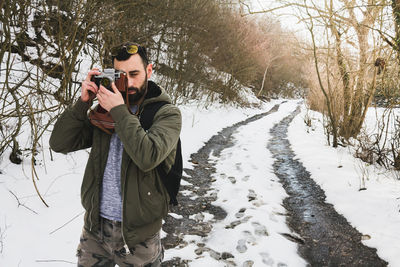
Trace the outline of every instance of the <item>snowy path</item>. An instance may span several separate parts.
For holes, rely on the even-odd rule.
[[[176,210],[176,214],[168,217],[165,230],[170,233],[168,238],[165,267],[173,264],[184,266],[188,263],[189,266],[257,266],[265,265],[274,266],[305,266],[306,262],[297,254],[297,244],[285,237],[294,235],[286,224],[286,211],[281,204],[287,196],[279,180],[272,172],[273,159],[267,149],[267,142],[270,138],[269,132],[273,125],[280,121],[296,108],[296,103],[291,102],[280,105],[278,110],[273,109],[263,117],[259,116],[255,121],[243,123],[234,129],[230,129],[231,134],[225,136],[223,131],[219,135],[219,141],[213,141],[222,148],[221,152],[202,148],[198,153],[202,154],[203,158],[193,157],[201,171],[186,171],[192,176],[187,179],[192,184],[187,184],[183,193],[184,197],[191,199],[192,203]],[[179,245],[174,248],[168,247],[174,239]],[[171,233],[168,225],[176,228],[175,235]],[[206,178],[211,174],[211,182]],[[201,175],[194,179],[193,175]],[[215,201],[208,204],[210,199]],[[200,152],[206,149],[206,153]]]

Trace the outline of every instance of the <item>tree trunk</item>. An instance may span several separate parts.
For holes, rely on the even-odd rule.
[[[394,19],[395,31],[395,46],[394,48],[397,53],[397,58],[399,65],[400,63],[400,0],[392,0],[392,7]]]

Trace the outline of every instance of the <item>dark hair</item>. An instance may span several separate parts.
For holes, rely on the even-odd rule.
[[[132,55],[133,54],[128,53],[125,47],[129,45],[137,45],[138,47],[138,52],[136,53],[137,55],[138,53],[142,60],[142,62],[145,68],[146,68],[149,63],[147,54],[146,49],[145,47],[136,43],[132,42],[126,42],[116,46],[119,47],[120,47],[116,56],[112,56],[112,63],[114,66],[114,59],[116,59],[119,61],[124,61],[129,59]]]

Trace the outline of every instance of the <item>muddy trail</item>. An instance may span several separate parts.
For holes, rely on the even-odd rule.
[[[226,149],[233,145],[231,138],[232,134],[240,127],[275,112],[279,109],[278,103],[268,111],[251,117],[245,120],[223,129],[217,134],[210,138],[198,152],[191,155],[191,161],[194,165],[194,169],[184,169],[185,173],[183,180],[188,182],[190,185],[181,185],[180,192],[178,199],[179,205],[172,207],[171,212],[179,215],[175,217],[168,215],[163,226],[163,230],[168,235],[161,241],[166,249],[177,247],[183,247],[187,245],[183,239],[184,235],[196,235],[204,237],[212,230],[212,221],[203,222],[201,216],[202,211],[214,215],[214,220],[221,220],[225,218],[227,214],[222,208],[210,204],[218,198],[215,193],[209,193],[213,180],[212,174],[215,173],[214,164],[209,160],[211,155],[214,157],[219,157],[222,150]],[[182,261],[179,257],[172,260],[163,262],[162,266],[188,266],[186,261]],[[225,253],[214,252],[216,258],[220,259],[225,257]],[[204,244],[197,244],[201,250]]]
[[[300,111],[299,108],[294,112],[285,118],[278,124],[273,127],[270,132],[272,137],[268,144],[268,148],[272,154],[275,160],[273,165],[274,171],[280,180],[289,196],[284,201],[284,206],[289,212],[287,220],[289,227],[301,236],[301,238],[293,238],[294,241],[299,243],[299,254],[312,266],[386,266],[387,263],[378,257],[375,249],[365,246],[361,243],[362,235],[348,223],[346,219],[335,211],[332,205],[325,202],[325,195],[323,190],[310,178],[310,174],[295,157],[294,152],[290,149],[290,144],[287,138],[287,132],[289,124]]]

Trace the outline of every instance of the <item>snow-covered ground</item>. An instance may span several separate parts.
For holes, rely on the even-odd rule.
[[[206,252],[199,256],[194,253],[196,243],[201,242],[207,247],[218,252],[229,252],[235,256],[234,260],[239,266],[247,261],[253,261],[256,266],[303,266],[307,263],[297,255],[296,245],[283,237],[281,233],[291,233],[285,223],[285,211],[281,204],[286,194],[272,170],[273,159],[266,147],[269,137],[269,129],[296,108],[298,101],[289,101],[281,105],[278,112],[239,128],[234,135],[236,145],[222,151],[220,159],[214,158],[217,168],[213,188],[218,197],[215,205],[221,205],[229,214],[224,220],[216,222],[208,237],[185,236],[189,245],[183,249],[174,248],[166,251],[165,260],[176,256],[191,260],[190,266],[226,266],[217,261]],[[39,189],[50,208],[45,207],[36,194],[33,186],[30,161],[25,159],[22,166],[12,165],[5,156],[0,163],[0,266],[73,266],[76,262],[75,252],[79,241],[83,220],[83,210],[80,204],[80,184],[88,153],[84,151],[63,155],[54,153],[51,161],[48,146],[48,134],[42,138],[44,152],[36,170],[40,179],[36,181]],[[294,151],[315,180],[326,191],[327,201],[334,204],[338,212],[342,213],[366,238],[364,244],[378,248],[378,254],[392,266],[400,266],[400,262],[395,253],[400,250],[400,212],[400,182],[383,174],[353,158],[346,149],[334,149],[326,145],[320,117],[313,113],[313,129],[308,132],[303,121],[305,110],[294,119],[289,129],[289,138]],[[183,116],[182,142],[185,167],[190,169],[189,156],[195,152],[213,135],[223,128],[258,113],[265,112],[281,100],[263,104],[263,109],[241,109],[231,106],[213,105],[205,108],[195,103],[180,106]],[[361,178],[364,173],[367,190],[359,191]],[[241,221],[238,226],[225,228],[235,221]],[[206,220],[214,220],[210,214],[204,214]],[[256,198],[249,203],[249,197]]]

